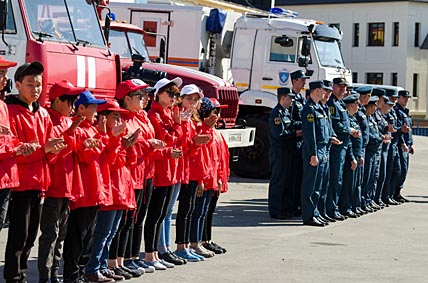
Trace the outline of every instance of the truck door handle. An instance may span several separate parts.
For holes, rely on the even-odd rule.
[[[262,80],[268,81],[272,81],[274,79],[270,77],[262,77]]]

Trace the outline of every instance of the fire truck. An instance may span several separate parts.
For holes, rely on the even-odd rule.
[[[43,90],[40,100],[42,105],[48,102],[47,94],[50,88],[55,82],[66,79],[78,86],[87,88],[99,97],[113,97],[116,86],[121,81],[121,71],[117,67],[120,63],[120,57],[111,52],[106,46],[106,42],[97,15],[95,1],[79,0],[52,1],[48,0],[2,0],[0,4],[0,29],[3,37],[0,43],[0,53],[9,60],[17,61],[19,65],[26,62],[39,61],[44,65],[45,69],[43,76]],[[15,69],[11,69],[10,74],[14,73]]]
[[[231,151],[232,161],[238,161],[237,149],[252,146],[254,142],[255,132],[255,128],[248,127],[236,120],[238,112],[238,104],[239,98],[237,90],[234,86],[218,77],[187,68],[166,64],[151,62],[149,53],[146,47],[145,38],[146,33],[143,29],[135,25],[118,22],[111,22],[109,29],[109,44],[112,51],[120,55],[121,59],[122,76],[124,79],[135,78],[139,78],[152,85],[161,78],[165,77],[172,79],[178,76],[183,79],[183,84],[188,84],[192,83],[198,85],[203,91],[205,96],[217,98],[220,103],[229,105],[226,109],[222,109],[221,116],[222,123],[219,126],[219,130],[224,137]]]

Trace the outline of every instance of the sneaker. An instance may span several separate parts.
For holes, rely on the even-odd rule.
[[[201,261],[204,261],[205,259],[205,257],[198,255],[193,248],[189,248],[188,251],[191,255],[198,258],[200,262]]]
[[[175,265],[172,263],[166,261],[162,259],[159,261],[162,265],[163,265],[167,267],[168,268],[174,268]]]
[[[199,248],[205,252],[211,255],[210,257],[216,256],[215,255],[215,253],[211,251],[206,249],[206,248],[202,246],[202,243],[199,243]]]
[[[143,275],[144,273],[144,268],[140,267],[139,266],[135,264],[133,260],[125,260],[124,262],[124,266],[128,268],[129,269],[133,270],[137,270],[141,272]]]
[[[139,259],[135,259],[137,260],[133,260],[136,265],[143,268],[146,274],[147,273],[152,273],[156,270],[155,269],[153,266],[149,266],[144,263],[145,262]]]
[[[130,279],[134,277],[129,273],[125,271],[120,268],[116,268],[115,266],[115,268],[109,267],[110,270],[114,272],[114,274],[118,275],[123,276],[125,280],[129,280]]]
[[[128,269],[128,268],[124,266],[120,266],[119,268],[126,272],[130,274],[135,278],[139,277],[143,274],[138,270]]]
[[[201,247],[199,243],[197,245],[192,247],[193,248],[195,253],[199,255],[204,257],[205,258],[209,258],[213,256],[213,253],[206,250]]]
[[[160,253],[158,254],[159,258],[164,261],[171,264],[176,265],[182,265],[184,264],[183,261],[178,259],[174,257],[168,252],[162,254]]]
[[[86,273],[84,276],[87,282],[93,283],[97,282],[106,283],[110,283],[114,282],[114,280],[110,278],[108,278],[103,275],[99,272],[95,272],[97,273]]]
[[[227,250],[219,245],[212,241],[210,243],[215,247],[222,250],[224,254],[225,253],[227,252]]]
[[[100,271],[102,275],[106,276],[105,277],[113,279],[116,282],[122,281],[126,278],[124,276],[120,275],[116,275],[115,272],[109,269],[105,269]]]
[[[200,260],[198,255],[197,257],[191,254],[188,250],[184,249],[181,251],[179,253],[177,249],[174,253],[174,254],[181,258],[185,259],[190,262],[199,262]]]
[[[208,242],[204,242],[203,244],[202,242],[202,246],[206,249],[210,251],[215,253],[216,254],[222,254],[223,252],[222,250],[215,247],[215,246]]]
[[[187,264],[187,260],[178,256],[170,250],[168,250],[168,253],[174,258],[178,260],[180,260],[184,263],[182,264]]]
[[[153,266],[155,269],[156,270],[166,270],[167,268],[167,267],[158,261],[153,261],[149,262],[145,261],[144,263],[149,266]]]

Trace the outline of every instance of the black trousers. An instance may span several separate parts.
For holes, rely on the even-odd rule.
[[[157,251],[157,248],[160,235],[160,231],[161,225],[166,215],[168,206],[171,199],[172,193],[172,184],[171,186],[161,187],[155,187],[153,190],[151,201],[150,201],[147,213],[147,217],[144,228],[145,252],[152,252]]]
[[[4,226],[6,220],[9,203],[10,197],[10,189],[8,188],[4,189],[0,189],[0,232]]]
[[[69,216],[67,230],[67,234],[65,238],[63,254],[64,262],[64,272],[63,277],[66,279],[77,280],[80,276],[80,265],[86,265],[89,258],[91,245],[92,245],[92,237],[98,210],[98,206],[93,206],[89,207],[82,207],[71,211]]]
[[[195,205],[197,185],[197,181],[190,181],[189,184],[182,184],[178,199],[179,203],[176,218],[176,244],[186,244],[190,243],[190,231],[191,227],[192,215]]]
[[[215,211],[218,201],[220,195],[219,191],[213,191],[213,194],[211,199],[210,202],[207,214],[206,221],[204,227],[204,231],[202,235],[202,240],[205,241],[211,241],[212,239],[212,227],[213,215]]]
[[[127,257],[140,257],[141,244],[143,235],[143,223],[146,216],[153,191],[153,185],[152,178],[150,178],[145,180],[145,185],[144,189],[142,193],[140,206],[138,207],[136,216],[134,224],[130,232],[130,236],[132,239],[132,245],[128,245],[129,249],[127,248],[125,255]]]
[[[40,191],[36,190],[32,190],[28,191],[12,191],[10,195],[10,205],[9,209],[10,217],[10,225],[8,231],[8,236],[5,255],[4,276],[7,282],[18,282],[23,281],[26,276],[26,271],[28,267],[28,259],[32,248],[36,239],[39,226],[42,208]]]

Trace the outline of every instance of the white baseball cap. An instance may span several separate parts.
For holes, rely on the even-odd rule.
[[[164,78],[160,80],[155,84],[154,89],[155,87],[155,91],[154,95],[157,95],[160,89],[167,85],[171,83],[175,84],[178,87],[180,87],[182,83],[182,79],[179,77],[173,78],[175,79],[170,80],[166,78]]]
[[[202,91],[199,87],[194,84],[188,84],[190,85],[186,85],[181,89],[180,94],[180,96],[183,96],[196,93],[199,95],[199,98],[203,98],[204,96]]]

